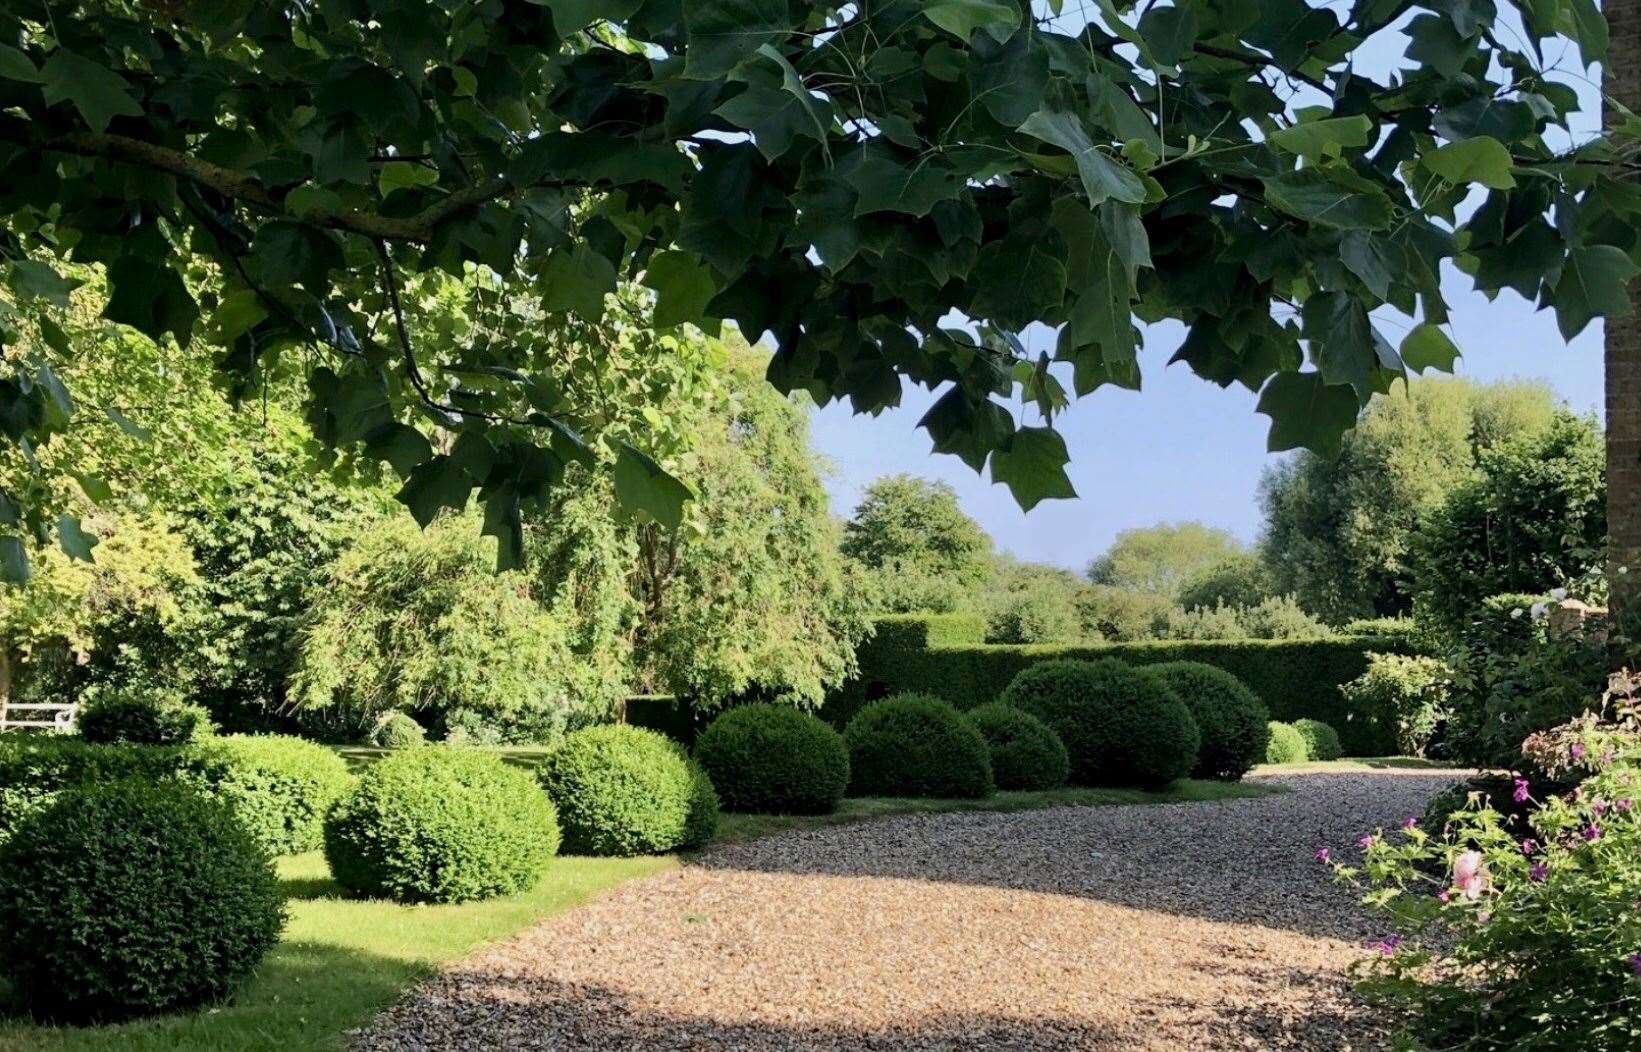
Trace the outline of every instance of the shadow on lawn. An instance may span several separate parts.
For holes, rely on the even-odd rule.
[[[792,833],[708,850],[690,863],[708,869],[823,876],[893,878],[1076,896],[1147,911],[1352,940],[1375,934],[1350,894],[1334,885],[1329,871],[1311,857],[1324,844],[1343,858],[1357,839],[1378,824],[1391,828],[1407,814],[1419,814],[1429,796],[1453,779],[1448,770],[1388,771],[1276,772],[1303,788],[1285,794],[1196,804],[1158,805],[1138,809],[1097,807],[1001,814],[976,813],[899,816],[877,820],[869,851],[860,848],[861,827],[832,827]],[[1360,804],[1336,813],[1325,795],[1335,777],[1383,779],[1385,790],[1364,815]],[[1215,815],[1226,815],[1224,836]]]
[[[1353,1026],[1353,1017],[1324,1004],[1303,1015],[1264,1005],[1230,1007],[1189,1004],[1166,1033],[1156,1023],[1158,1012],[1175,1012],[1176,1006],[1159,1003],[1110,1007],[1123,1018],[1110,1021],[1051,1016],[1022,1005],[1022,1017],[948,1011],[932,1017],[899,1015],[886,998],[882,1025],[866,1026],[827,1019],[830,993],[818,990],[814,1008],[784,1003],[775,1009],[788,1017],[780,1022],[720,1021],[704,1010],[700,1015],[673,1013],[638,1003],[625,991],[592,984],[571,984],[549,979],[455,971],[427,989],[427,996],[409,999],[378,1018],[354,1047],[369,1052],[393,1052],[410,1047],[436,1049],[673,1050],[804,1050],[808,1052],[855,1052],[859,1050],[1006,1050],[1263,1049],[1325,1047],[1305,1040],[1298,1031],[1341,1033]]]

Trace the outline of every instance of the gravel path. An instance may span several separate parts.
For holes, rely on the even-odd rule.
[[[1062,809],[1022,813],[909,816],[777,836],[712,851],[688,867],[627,885],[578,910],[481,951],[409,995],[356,1040],[360,1049],[1286,1049],[1379,1049],[1383,1038],[1347,992],[1344,969],[1374,929],[1311,856],[1320,844],[1349,845],[1365,830],[1415,814],[1452,773],[1385,770],[1367,773],[1287,775],[1272,779],[1295,790],[1284,795],[1210,803]]]

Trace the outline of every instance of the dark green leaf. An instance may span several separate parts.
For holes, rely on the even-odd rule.
[[[569,250],[554,250],[542,270],[538,286],[541,292],[543,307],[550,311],[573,311],[588,320],[597,320],[604,312],[604,296],[615,291],[617,280],[616,270],[609,260],[583,241]]]
[[[1288,214],[1307,221],[1343,229],[1380,229],[1390,226],[1393,214],[1391,202],[1383,192],[1376,189],[1370,191],[1341,185],[1315,169],[1308,168],[1264,180],[1267,199],[1273,206]]]
[[[1076,164],[1090,205],[1095,206],[1112,199],[1132,204],[1144,203],[1148,194],[1140,178],[1123,163],[1109,156],[1097,147],[1076,115],[1068,112],[1040,110],[1034,113],[1020,126],[1019,131],[1057,146],[1071,154]]]
[[[109,321],[129,325],[153,339],[159,340],[169,331],[180,344],[186,347],[199,314],[197,305],[179,275],[167,265],[135,255],[121,257],[107,270],[111,293],[102,315]]]
[[[1638,268],[1625,252],[1611,245],[1578,246],[1569,252],[1566,263],[1554,288],[1552,297],[1560,330],[1564,338],[1570,340],[1581,332],[1595,317],[1614,318],[1627,316],[1633,311],[1627,288]]]
[[[976,29],[983,28],[999,42],[1006,40],[1020,25],[1020,9],[1006,0],[934,0],[923,7],[922,12],[930,21],[966,42]]]
[[[1306,448],[1326,456],[1337,455],[1343,433],[1354,426],[1359,406],[1357,398],[1349,386],[1328,386],[1318,373],[1282,372],[1273,377],[1262,390],[1256,409],[1272,419],[1267,448],[1273,452],[1298,448]]]
[[[26,584],[30,578],[29,562],[25,546],[19,537],[12,536],[0,536],[0,582],[17,585]]]
[[[1456,185],[1475,183],[1495,189],[1508,189],[1517,185],[1511,172],[1512,162],[1508,149],[1495,139],[1485,136],[1445,144],[1422,158],[1423,166],[1446,181]]]
[[[681,523],[684,504],[694,496],[683,483],[668,473],[650,457],[625,443],[618,443],[617,460],[611,472],[618,501],[629,511],[642,512],[668,530],[676,530]]]
[[[57,523],[57,529],[59,545],[63,552],[71,558],[79,561],[94,562],[93,549],[99,544],[99,539],[83,529],[78,518],[65,513],[59,516]]]
[[[123,77],[103,66],[59,47],[47,60],[40,73],[46,103],[53,105],[63,101],[70,102],[93,132],[102,133],[115,116],[142,116],[142,110],[130,93],[129,86]]]
[[[1029,511],[1044,499],[1071,499],[1077,496],[1065,470],[1069,458],[1063,438],[1056,432],[1047,427],[1029,427],[1016,430],[1006,443],[991,454],[990,467],[993,481],[1007,485],[1022,510]]]
[[[705,319],[704,313],[706,306],[718,291],[709,269],[683,251],[665,251],[651,257],[642,282],[658,294],[652,322],[658,327],[664,328],[687,323],[701,325]]]
[[[1400,349],[1401,357],[1408,368],[1418,372],[1434,369],[1444,372],[1451,373],[1459,353],[1458,348],[1442,329],[1433,324],[1423,323],[1414,327],[1403,340]]]

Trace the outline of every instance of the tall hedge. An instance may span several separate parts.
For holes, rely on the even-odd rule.
[[[820,714],[840,727],[867,701],[903,691],[937,695],[962,710],[997,699],[1021,669],[1045,660],[1116,658],[1136,666],[1179,661],[1201,662],[1231,673],[1264,701],[1273,719],[1288,721],[1304,718],[1320,719],[1339,729],[1348,755],[1382,755],[1394,752],[1394,740],[1387,730],[1353,715],[1337,688],[1363,674],[1369,651],[1403,652],[1404,642],[1372,636],[1287,640],[1152,641],[1077,645],[988,645],[977,642],[948,642],[962,631],[962,615],[903,615],[878,620],[877,635],[859,651],[860,676],[828,699]]]

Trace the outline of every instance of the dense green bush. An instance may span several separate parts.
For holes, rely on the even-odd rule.
[[[1020,709],[997,701],[970,709],[965,715],[986,740],[995,781],[998,789],[1035,791],[1055,788],[1065,784],[1069,776],[1069,760],[1065,745],[1049,726],[1036,717]]]
[[[1273,764],[1290,764],[1306,762],[1312,758],[1309,752],[1309,744],[1304,734],[1291,723],[1273,721],[1268,724],[1268,744],[1265,762]]]
[[[971,723],[944,701],[927,696],[903,694],[870,704],[851,720],[844,734],[849,749],[850,791],[853,795],[869,795],[956,798],[986,797],[995,790],[986,741]]]
[[[680,849],[691,850],[705,847],[716,835],[721,817],[721,802],[712,780],[705,768],[685,754],[690,774],[690,793],[689,808],[682,837],[678,845]]]
[[[1309,719],[1294,720],[1294,726],[1305,739],[1308,758],[1317,761],[1329,761],[1337,759],[1344,754],[1337,731],[1330,725],[1321,721]]]
[[[345,763],[332,749],[290,736],[245,736],[233,735],[202,741],[186,755],[183,773],[210,795],[218,796],[230,804],[252,835],[273,855],[292,854],[316,849],[321,845],[323,820],[331,808],[354,783]]]
[[[324,824],[324,852],[335,880],[356,893],[411,902],[459,902],[513,893],[535,885],[558,849],[560,835],[554,808],[527,772],[510,766],[492,754],[468,749],[430,747],[395,752],[366,769],[354,789],[334,807]]]
[[[1064,742],[1070,758],[1070,777],[1073,784],[1159,786],[1189,774],[1197,756],[1200,736],[1187,705],[1156,675],[1113,659],[1094,661],[1061,660],[1038,663],[1023,670],[1003,692],[1000,700],[1033,714],[1050,726]]]
[[[108,783],[127,778],[152,782],[173,776],[186,761],[186,753],[181,748],[128,745],[94,745],[72,736],[0,734],[0,842],[4,842],[26,818],[44,808],[59,792],[76,787]]]
[[[400,712],[391,712],[379,719],[371,734],[371,743],[376,746],[391,749],[408,748],[425,744],[427,734],[421,724],[407,714]]]
[[[1329,637],[1334,634],[1330,627],[1303,609],[1291,595],[1265,597],[1251,606],[1232,606],[1224,603],[1174,612],[1169,615],[1165,631],[1168,640],[1266,640],[1289,639],[1311,640]]]
[[[126,781],[69,791],[21,826],[0,849],[0,970],[12,983],[18,1001],[43,1017],[63,1021],[107,1021],[179,1009],[220,999],[242,982],[276,941],[284,923],[284,906],[269,858],[224,804],[205,798],[182,785]]]
[[[1274,718],[1288,720],[1304,717],[1323,719],[1342,730],[1345,745],[1352,755],[1382,755],[1394,751],[1394,741],[1360,719],[1353,719],[1336,687],[1361,675],[1369,652],[1397,652],[1403,649],[1396,641],[1372,637],[1336,636],[1324,639],[1222,640],[1188,641],[1163,640],[1075,645],[987,645],[979,642],[983,623],[960,615],[910,616],[877,621],[877,635],[859,650],[860,676],[828,699],[819,715],[840,727],[866,702],[898,692],[922,693],[940,697],[962,710],[997,699],[1020,670],[1047,660],[1116,658],[1134,666],[1176,661],[1199,661],[1228,671],[1263,700]]]
[[[1195,777],[1235,781],[1265,758],[1268,739],[1269,712],[1260,700],[1229,672],[1198,662],[1170,662],[1147,667],[1150,671],[1159,676],[1189,708],[1199,730],[1200,744],[1192,772]]]
[[[665,853],[688,845],[716,811],[715,799],[710,807],[703,797],[703,783],[680,746],[656,732],[619,724],[587,727],[568,734],[538,770],[541,782],[558,808],[568,853],[619,856]]]
[[[824,814],[834,811],[849,782],[848,750],[838,732],[818,718],[789,706],[764,704],[737,707],[716,718],[695,742],[695,757],[708,773],[725,807],[733,811],[806,814]]]
[[[1381,725],[1393,736],[1398,754],[1424,756],[1447,714],[1448,686],[1451,674],[1443,662],[1429,657],[1378,653],[1369,655],[1369,666],[1362,676],[1339,687],[1349,706],[1363,718]]]
[[[79,732],[86,741],[99,744],[133,744],[172,745],[185,743],[209,734],[212,729],[208,712],[198,705],[165,701],[142,695],[104,693],[93,702],[80,707],[76,720]]]

